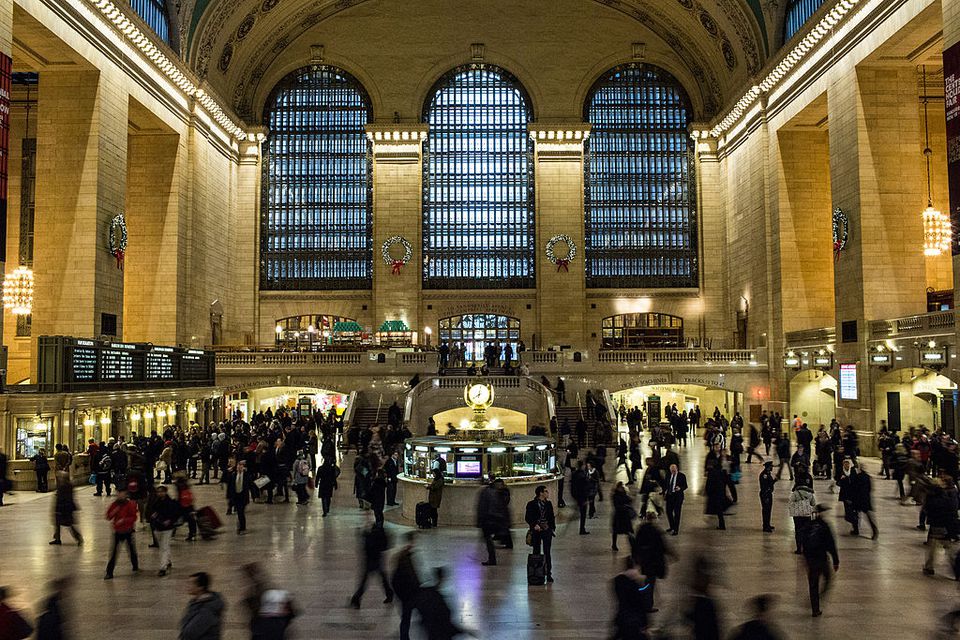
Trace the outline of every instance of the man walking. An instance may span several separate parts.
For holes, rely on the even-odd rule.
[[[570,491],[572,496],[577,503],[580,514],[580,522],[579,535],[587,535],[590,533],[585,529],[588,507],[591,502],[591,481],[584,467],[583,462],[579,462],[577,468],[572,474]]]
[[[390,545],[389,538],[382,524],[375,523],[365,531],[363,536],[364,566],[359,585],[352,597],[350,603],[352,607],[359,609],[361,605],[361,599],[365,591],[366,583],[371,574],[380,574],[386,598],[383,603],[392,603],[394,594],[391,588],[384,568],[383,557]]]
[[[671,464],[669,468],[671,475],[667,478],[665,499],[668,522],[669,527],[667,531],[673,535],[678,535],[685,491],[687,488],[687,480],[685,474],[679,472],[677,464]]]
[[[413,559],[415,532],[411,531],[406,534],[406,545],[398,552],[394,571],[391,582],[391,586],[395,595],[399,598],[401,607],[400,640],[409,640],[409,631],[413,612],[422,587]]]
[[[250,490],[252,481],[246,469],[246,462],[238,459],[234,472],[226,474],[225,482],[227,486],[227,495],[229,506],[235,510],[238,520],[237,533],[243,535],[246,530],[246,521],[245,510],[250,501]]]
[[[181,514],[180,506],[171,499],[166,486],[161,484],[156,487],[156,500],[150,518],[150,524],[156,538],[160,553],[160,566],[158,576],[165,576],[172,567],[171,550],[171,543],[177,521]]]
[[[179,640],[217,640],[221,637],[222,617],[225,606],[222,597],[218,593],[210,591],[210,575],[204,572],[199,572],[191,575],[187,589],[191,599],[181,620]]]
[[[813,617],[822,616],[821,603],[821,597],[827,595],[832,579],[829,560],[831,557],[834,572],[839,569],[839,557],[834,536],[829,526],[821,517],[823,512],[830,509],[824,505],[820,504],[815,507],[813,517],[806,527],[803,539],[802,549],[807,565],[808,585],[811,608]],[[819,587],[822,579],[824,588]]]

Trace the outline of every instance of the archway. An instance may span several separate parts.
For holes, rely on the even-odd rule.
[[[276,345],[281,348],[297,350],[322,350],[332,343],[333,331],[337,323],[354,322],[356,319],[327,314],[307,314],[276,319]]]
[[[503,407],[492,407],[485,412],[490,425],[502,427],[506,435],[517,434],[527,435],[528,430],[528,417],[526,413]],[[469,428],[473,418],[473,411],[465,406],[437,412],[433,417],[439,434],[445,434],[448,430],[448,424],[456,428]]]
[[[633,387],[617,391],[611,394],[614,407],[618,414],[622,414],[621,407],[628,411],[636,407],[643,409],[646,422],[645,426],[649,424],[651,412],[659,411],[659,418],[663,420],[665,407],[676,405],[678,411],[690,411],[698,406],[702,416],[701,425],[718,409],[725,417],[730,418],[737,412],[742,412],[743,392],[700,385],[663,383]]]
[[[269,410],[273,413],[282,408],[303,415],[310,413],[328,413],[331,408],[335,408],[338,414],[342,414],[349,405],[350,395],[339,391],[312,387],[282,386],[272,386],[239,391],[229,394],[226,399],[228,415],[232,416],[239,415],[244,421],[248,421],[252,415]]]
[[[816,434],[819,424],[828,425],[836,416],[838,380],[831,375],[819,370],[806,370],[800,372],[790,380],[789,391],[790,406],[789,415],[796,415],[810,426]]]
[[[448,317],[439,319],[439,336],[440,344],[446,343],[453,349],[458,346],[465,349],[463,364],[482,361],[485,345],[498,343],[501,348],[511,345],[515,358],[519,357],[518,344],[520,340],[520,320],[506,315],[475,313]]]
[[[878,379],[875,385],[875,410],[877,421],[885,421],[891,430],[905,431],[910,428],[924,426],[934,430],[942,427],[949,433],[955,433],[955,409],[957,384],[942,374],[922,368],[905,368],[887,372]]]

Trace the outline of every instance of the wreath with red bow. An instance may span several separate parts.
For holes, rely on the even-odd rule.
[[[577,251],[577,247],[574,241],[568,235],[560,234],[552,237],[546,244],[546,255],[548,260],[557,266],[557,271],[569,272],[568,267],[571,261],[576,257]],[[558,243],[564,243],[567,247],[567,253],[565,257],[558,257],[555,252],[555,248]]]
[[[389,238],[382,243],[382,256],[385,263],[391,267],[391,271],[393,275],[400,275],[403,265],[407,264],[412,257],[413,252],[411,244],[402,236],[397,235]],[[395,258],[392,252],[392,247],[399,244],[403,247],[404,253],[402,258]]]

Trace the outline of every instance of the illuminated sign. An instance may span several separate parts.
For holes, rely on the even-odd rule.
[[[857,377],[857,363],[840,364],[840,397],[844,400],[858,400]]]

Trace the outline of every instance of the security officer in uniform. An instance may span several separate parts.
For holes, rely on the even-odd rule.
[[[764,468],[759,477],[759,496],[762,510],[763,532],[768,533],[774,531],[774,527],[770,525],[773,502],[774,487],[777,481],[772,472],[773,462],[769,460],[764,463]]]

